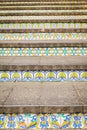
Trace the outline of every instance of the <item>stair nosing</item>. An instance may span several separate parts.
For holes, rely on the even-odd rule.
[[[38,70],[36,71],[44,70],[42,71],[50,70],[54,71],[61,70],[87,70],[87,65],[6,65],[2,64],[4,65],[0,65],[0,70],[3,71],[7,71],[5,70],[11,71],[15,70],[15,71],[19,70],[17,71],[30,70],[34,71]]]

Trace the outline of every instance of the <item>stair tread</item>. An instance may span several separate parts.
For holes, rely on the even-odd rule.
[[[87,56],[60,56],[46,57],[47,56],[39,57],[36,56],[32,57],[24,57],[24,56],[22,57],[18,56],[20,57],[14,56],[16,57],[9,57],[8,59],[8,55],[7,57],[0,57],[0,65],[2,69],[2,70],[6,68],[2,67],[5,65],[5,66],[8,65],[8,69],[9,69],[13,66],[15,66],[16,69],[19,70],[17,69],[22,69],[23,71],[23,67],[26,71],[27,67],[29,68],[29,66],[31,66],[30,68],[35,65],[36,66],[35,69],[38,68],[39,70],[39,65],[43,66],[43,68],[47,69],[45,70],[49,69],[49,64],[52,68],[52,65],[55,70],[58,69],[58,66],[59,66],[59,70],[61,67],[61,69],[65,68],[65,69],[69,68],[69,69],[73,67],[73,69],[87,69]],[[59,65],[56,67],[54,66],[57,65]],[[45,68],[44,66],[45,64]],[[33,67],[32,69],[34,69]]]
[[[38,48],[43,47],[41,48],[45,47],[43,48],[48,47],[54,47],[52,48],[57,47],[87,47],[87,42],[82,41],[84,42],[74,41],[75,42],[71,41],[66,41],[65,43],[65,39],[64,41],[59,41],[61,42],[57,41],[58,42],[52,41],[36,41],[32,42],[34,41],[28,42],[30,41],[24,42],[26,41],[19,41],[21,42],[17,41],[4,41],[0,42],[0,48],[16,48],[20,47],[23,48],[27,48],[31,47],[35,48],[40,47]]]
[[[78,29],[74,28],[75,29],[71,28],[72,29],[68,28],[70,29],[64,28],[65,29],[60,28],[46,29],[48,28],[44,29],[43,28],[41,29],[0,29],[0,33],[86,33],[87,31],[87,29],[85,28],[76,28]]]
[[[39,82],[41,83],[33,82],[34,83],[30,82],[31,83],[25,82],[5,82],[1,83],[0,81],[0,112],[4,111],[6,109],[2,109],[5,107],[9,108],[5,112],[8,110],[9,111],[13,108],[11,107],[16,108],[12,110],[15,111],[13,112],[21,110],[21,108],[26,108],[24,112],[31,112],[33,111],[40,112],[40,106],[41,108],[42,106],[41,111],[46,112],[53,112],[51,111],[55,110],[55,114],[57,112],[66,112],[64,111],[73,112],[87,112],[87,90],[86,86],[87,84],[84,82],[50,82],[52,83],[44,82]],[[30,107],[32,108],[34,109],[30,109]],[[53,108],[55,109],[52,109]]]

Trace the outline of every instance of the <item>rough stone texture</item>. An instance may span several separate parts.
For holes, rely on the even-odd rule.
[[[61,112],[66,112],[70,113],[75,112],[87,112],[87,87],[86,89],[87,83],[85,82],[38,82],[40,83],[36,82],[3,82],[5,83],[0,83],[0,112],[17,112],[21,113],[25,112],[25,113],[29,112],[38,113],[42,112],[45,113],[49,113],[56,112],[54,113]]]

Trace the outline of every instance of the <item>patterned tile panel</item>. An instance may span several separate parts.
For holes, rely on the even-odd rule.
[[[0,28],[3,29],[18,29],[16,28],[20,29],[24,29],[33,28],[37,29],[38,27],[38,29],[47,28],[87,28],[87,23],[20,23],[22,24],[18,23],[9,23],[11,24],[7,23],[9,24],[2,23],[4,24],[0,24]]]
[[[50,81],[50,82],[55,81],[59,82],[64,81],[87,81],[87,71],[75,71],[77,70],[73,71],[74,70],[70,71],[65,71],[59,70],[61,71],[0,71],[0,82],[7,81],[28,81],[30,82],[35,81],[39,82],[41,81],[45,82]]]
[[[0,114],[0,129],[5,129],[3,128],[11,129],[15,129],[13,128],[20,129],[24,129],[29,128],[34,129],[41,128],[39,129],[48,128],[63,128],[61,129],[68,128],[87,128],[87,120],[86,116],[87,116],[86,114],[78,113],[80,114],[66,114],[60,113],[62,114],[58,113],[60,114],[37,114],[39,115],[35,114],[10,114],[12,115],[8,114]]]
[[[83,47],[78,48],[80,47],[62,47],[60,48],[0,48],[0,56],[71,56],[69,55],[78,56],[76,55],[81,56],[87,56],[87,48]]]
[[[0,33],[0,40],[70,40],[68,39],[77,40],[86,40],[87,38],[87,34],[85,33]]]
[[[78,10],[72,10],[74,9],[70,10],[69,9],[65,10],[49,10],[51,9],[47,10],[22,10],[24,9],[20,10],[9,10],[11,9],[8,10],[0,11],[0,13],[53,13],[66,12],[87,12],[87,10],[80,10],[82,9]],[[52,6],[50,6],[47,8],[52,7],[50,8],[54,7],[54,6],[50,5]],[[23,6],[19,6],[23,8],[25,7]],[[26,5],[25,9],[27,7]],[[6,5],[5,7],[7,7]],[[32,5],[32,7],[33,7],[33,6]],[[35,7],[36,7],[36,6],[35,5]],[[40,5],[40,7],[41,7],[41,6]],[[44,7],[44,6],[43,5],[43,7]],[[46,7],[46,6],[45,5],[45,7]],[[59,6],[57,6],[57,7],[58,7]],[[63,5],[63,7],[64,7],[64,6]],[[55,6],[55,7],[56,7],[56,6]]]
[[[24,20],[31,20],[36,19],[34,20],[40,19],[44,20],[45,19],[49,20],[50,19],[59,19],[57,20],[62,19],[86,19],[87,17],[87,15],[78,15],[78,18],[77,16],[69,15],[68,16],[64,15],[65,16],[0,16],[0,20],[21,20],[19,19]]]

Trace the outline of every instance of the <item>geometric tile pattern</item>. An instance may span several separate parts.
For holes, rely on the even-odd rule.
[[[57,71],[32,71],[28,70],[30,71],[0,71],[0,80],[1,82],[6,81],[27,81],[31,82],[38,81],[36,82],[44,81],[42,82],[52,81],[50,82],[54,81],[58,82],[65,81],[87,81],[87,71],[83,70],[84,71],[75,71],[77,70],[65,71],[61,70]]]
[[[54,48],[0,48],[0,56],[68,56],[72,55],[75,56],[73,55],[83,56],[87,56],[87,48],[85,47],[62,47],[58,48],[56,47]]]
[[[11,24],[7,23],[6,24],[4,23],[2,24],[0,24],[0,28],[3,29],[18,29],[16,28],[22,29],[33,28],[37,29],[38,27],[38,29],[45,28],[87,28],[87,23],[9,23]]]
[[[0,40],[72,40],[70,39],[75,40],[86,40],[87,38],[87,33],[0,33]]]
[[[56,19],[58,20],[61,19],[86,19],[87,17],[87,15],[64,15],[60,16],[52,15],[45,16],[41,16],[37,15],[39,16],[0,16],[0,20],[31,20],[44,19],[48,19],[46,20],[54,19],[52,20]],[[82,4],[82,6],[83,6],[83,5]],[[11,5],[11,7],[12,7],[12,6]],[[1,8],[1,7],[0,6],[0,8]],[[78,17],[77,18],[77,16],[78,16]]]
[[[63,10],[51,10],[53,9],[45,10],[46,9],[42,10],[41,9],[39,10],[35,10],[31,9],[33,10],[27,10],[29,9],[25,10],[24,9],[23,11],[23,6],[21,6],[22,9],[20,10],[10,10],[11,9],[9,8],[9,10],[4,10],[5,11],[2,10],[0,11],[2,14],[7,13],[33,13],[31,12],[35,13],[56,13],[60,12],[58,13],[63,12],[87,12],[87,9],[85,9],[83,10],[84,9],[76,10],[70,9],[72,10],[67,9],[66,11],[62,9]],[[60,7],[62,6],[55,5],[55,7]],[[52,6],[48,6],[48,8],[51,7],[52,9]],[[36,6],[31,6],[34,8]],[[11,6],[11,7],[15,7],[16,6]],[[39,6],[36,7],[41,8]],[[4,7],[8,7],[9,6],[6,6]],[[28,7],[27,5],[26,7]],[[42,5],[41,7],[43,7]],[[45,7],[47,7],[46,5]],[[63,5],[63,7],[64,7],[64,6]],[[72,5],[72,7],[73,7],[73,6]],[[76,7],[76,6],[75,5],[75,7]],[[49,14],[49,15],[50,15],[51,14]]]
[[[79,129],[83,128],[87,128],[87,114],[81,114],[83,113],[75,114],[66,114],[60,113],[62,114],[58,113],[60,114],[33,114],[27,113],[29,114],[0,114],[0,129],[6,129],[4,128],[11,129],[24,129],[29,128],[34,129],[39,128],[43,129],[44,128],[63,128],[61,129],[68,128],[79,128]]]

